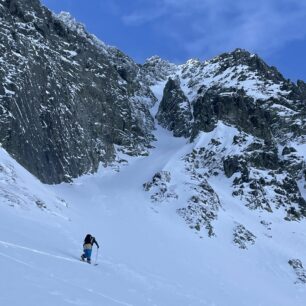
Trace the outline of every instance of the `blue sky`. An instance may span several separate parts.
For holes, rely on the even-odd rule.
[[[152,55],[158,55],[173,62],[182,63],[191,58],[208,59],[223,52],[230,51],[238,47],[257,53],[269,64],[276,66],[285,77],[294,80],[301,79],[306,81],[306,0],[175,0],[42,0],[43,4],[55,12],[68,11],[79,21],[85,24],[88,31],[94,34],[106,43],[114,45],[140,63]]]

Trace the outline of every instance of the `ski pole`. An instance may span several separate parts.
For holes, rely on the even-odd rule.
[[[97,249],[95,261],[95,265],[97,265],[98,255],[99,249],[97,246]]]

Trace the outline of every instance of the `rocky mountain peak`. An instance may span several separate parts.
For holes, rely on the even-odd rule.
[[[153,66],[165,66],[170,67],[176,64],[174,64],[169,61],[165,59],[163,59],[159,56],[158,55],[154,55],[145,60],[144,65]]]
[[[162,81],[166,81],[169,76],[175,74],[178,70],[178,69],[177,65],[170,62],[166,60],[162,59],[158,56],[155,55],[147,59],[143,65],[142,64],[142,68],[144,72],[145,78],[149,85],[153,85],[157,83]]]
[[[86,32],[84,24],[77,22],[76,20],[69,12],[61,11],[58,15],[54,15],[63,22],[67,26],[72,30],[75,31],[77,31],[79,34],[83,32],[84,33]]]
[[[228,53],[224,53],[212,59],[209,63],[221,63],[221,67],[226,70],[231,67],[237,67],[241,66],[250,71],[254,72],[258,76],[272,81],[275,83],[284,82],[285,80],[281,73],[274,67],[268,65],[256,54],[251,53],[246,50],[238,48],[233,51]]]
[[[186,65],[191,66],[199,66],[201,63],[200,59],[196,58],[192,58],[188,60],[187,59]]]
[[[111,47],[107,45],[102,41],[92,34],[87,31],[85,25],[79,22],[68,12],[63,11],[58,14],[53,14],[53,17],[58,20],[62,22],[62,23],[67,29],[69,31],[75,32],[79,37],[83,37],[85,39],[90,43],[99,49],[103,52],[108,55],[108,52]]]

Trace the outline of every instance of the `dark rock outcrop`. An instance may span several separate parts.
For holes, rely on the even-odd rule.
[[[194,123],[192,129],[192,135],[193,139],[200,131],[210,132],[214,129],[218,120],[221,120],[238,127],[245,132],[264,139],[271,139],[271,131],[270,127],[274,119],[272,114],[262,108],[250,97],[242,90],[231,88],[226,89],[214,86],[206,90],[203,88],[205,92],[199,96],[193,104],[193,109]]]
[[[190,136],[190,132],[192,116],[190,103],[188,99],[180,87],[179,80],[173,80],[169,78],[165,86],[162,99],[159,106],[158,112],[156,117],[160,125],[169,130],[173,131],[173,135],[177,137],[182,137],[180,136],[188,137]]]
[[[187,207],[181,208],[177,210],[178,214],[186,221],[190,228],[194,229],[199,232],[204,228],[206,230],[209,237],[216,236],[215,231],[213,226],[213,222],[217,219],[218,211],[221,206],[220,201],[217,194],[205,179],[197,177],[198,184],[191,186],[192,190],[194,194],[188,201]]]
[[[241,224],[238,224],[234,229],[233,237],[234,235],[233,242],[241,249],[248,249],[248,246],[251,245],[255,244],[256,236],[248,230]]]
[[[239,156],[233,155],[235,156],[229,156],[224,159],[223,164],[224,171],[225,175],[229,178],[235,173],[242,171],[243,167],[242,168],[242,163],[239,159]]]
[[[304,268],[301,260],[297,259],[290,259],[288,262],[289,264],[293,269],[296,274],[298,280],[294,283],[299,283],[306,284],[306,272],[305,268]]]
[[[155,173],[151,181],[143,184],[143,186],[144,190],[150,192],[152,202],[161,202],[173,199],[177,199],[179,197],[178,196],[174,190],[173,191],[170,182],[171,184],[171,173],[168,171],[162,171]]]

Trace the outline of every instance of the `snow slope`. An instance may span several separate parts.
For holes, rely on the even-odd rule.
[[[11,206],[1,196],[0,251],[0,265],[3,277],[0,283],[0,305],[140,305],[183,305],[285,305],[305,305],[306,289],[304,284],[295,284],[296,276],[287,261],[292,258],[297,258],[306,263],[306,222],[284,222],[277,210],[272,216],[268,212],[252,213],[230,196],[231,189],[226,180],[218,176],[210,183],[218,192],[222,206],[218,219],[215,224],[216,238],[195,235],[175,211],[183,203],[172,201],[159,205],[153,204],[141,185],[150,179],[159,170],[170,170],[175,174],[176,190],[184,193],[184,185],[180,185],[180,159],[197,144],[188,144],[185,139],[173,138],[170,132],[158,128],[156,132],[157,141],[149,157],[134,158],[118,172],[111,169],[101,168],[97,174],[83,176],[72,183],[45,187],[23,169],[1,149],[1,164],[14,170],[13,180],[28,195],[22,205]],[[255,235],[262,238],[247,250],[238,249],[232,242],[231,232],[236,221],[247,225]],[[101,245],[97,266],[79,262],[82,240],[88,232],[94,234]],[[265,236],[267,231],[258,221],[267,217],[273,220],[272,239]],[[44,201],[46,208],[40,208],[31,200],[35,195]],[[1,190],[9,189],[6,181],[1,178]],[[68,206],[58,207],[57,203],[63,203],[63,198]]]

